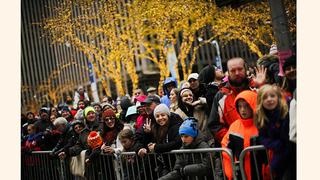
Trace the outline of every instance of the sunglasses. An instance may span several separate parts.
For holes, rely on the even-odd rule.
[[[115,117],[111,117],[109,118],[105,118],[104,120],[105,122],[110,121],[116,120],[115,119]]]

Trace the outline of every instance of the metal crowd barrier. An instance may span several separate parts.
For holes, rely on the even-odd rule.
[[[134,153],[136,152],[124,152],[118,155],[106,155],[102,154],[85,167],[86,178],[76,177],[70,173],[70,158],[62,160],[56,157],[52,157],[49,155],[50,151],[33,152],[32,154],[22,154],[22,180],[76,180],[80,179],[97,180],[101,180],[105,179],[112,180],[149,180],[158,179],[161,175],[162,172],[167,173],[173,170],[177,156],[181,155],[185,157],[187,154],[191,154],[192,160],[195,161],[195,157],[200,157],[202,162],[205,154],[209,154],[210,162],[210,172],[204,177],[198,177],[195,179],[213,179],[218,180],[223,179],[227,179],[222,167],[222,152],[224,152],[230,156],[232,167],[234,170],[235,164],[232,157],[233,157],[231,150],[224,148],[205,148],[207,149],[176,150],[166,153],[158,154],[152,153],[148,153],[145,157],[141,158]],[[235,178],[235,171],[233,171],[233,175]]]
[[[201,177],[197,177],[197,179],[223,179],[227,179],[221,167],[222,163],[222,152],[226,153],[233,158],[232,153],[229,149],[223,148],[206,148],[204,149],[180,150],[174,150],[170,152],[166,153],[159,154],[149,153],[145,157],[141,158],[137,156],[134,152],[124,152],[120,154],[119,159],[121,170],[122,180],[149,180],[158,179],[161,175],[161,170],[163,171],[164,167],[163,166],[164,162],[160,162],[168,160],[165,166],[168,172],[172,171],[175,164],[175,160],[179,154],[185,155],[190,153],[194,162],[196,156],[200,156],[202,161],[205,153],[209,153],[210,163],[210,171],[207,176]],[[215,164],[215,159],[218,159],[220,161],[219,165]],[[217,169],[221,170],[222,174],[217,174]],[[234,163],[232,159],[232,167],[234,167]],[[235,174],[235,170],[233,173]]]
[[[251,171],[255,171],[255,173],[253,173],[257,176],[250,179],[256,179],[258,180],[263,179],[262,169],[261,165],[263,164],[267,166],[268,164],[269,166],[269,159],[268,154],[265,147],[262,145],[259,145],[255,146],[250,146],[244,149],[241,153],[239,159],[240,168],[242,180],[246,180],[247,178],[245,172],[244,164],[245,162],[244,158],[247,153],[250,153],[250,155],[253,159],[254,164],[251,164]],[[273,179],[272,176],[271,168],[267,167],[268,168],[264,168],[269,172],[266,172],[268,175],[267,179]]]
[[[21,168],[21,176],[23,180],[53,180],[62,179],[63,173],[62,174],[61,162],[59,159],[50,157],[49,154],[52,151],[40,151],[36,152],[33,152],[29,154],[22,154],[21,163],[22,167]]]

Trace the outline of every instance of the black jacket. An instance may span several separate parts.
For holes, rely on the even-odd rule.
[[[67,145],[71,145],[68,143],[70,139],[74,136],[74,132],[70,126],[68,124],[66,131],[62,134],[61,134],[58,142],[54,148],[53,147],[52,153],[53,155],[57,155],[61,152],[62,152],[66,149],[70,147],[66,146]]]
[[[179,153],[178,155],[177,153],[177,158],[172,172],[160,178],[160,180],[172,180],[184,178],[189,177],[189,179],[196,179],[197,176],[199,180],[210,174],[210,154],[208,153]],[[181,149],[196,149],[209,148],[209,146],[204,140],[204,136],[200,133],[189,146],[182,145]],[[202,154],[202,159],[201,157]]]
[[[89,148],[87,144],[87,138],[90,132],[90,130],[86,128],[85,128],[79,133],[81,134],[77,135],[76,134],[69,140],[70,145],[67,145],[67,149],[65,149],[66,154],[69,156],[76,156],[80,154],[82,150],[85,150]]]
[[[159,153],[168,152],[175,149],[179,149],[181,146],[181,142],[182,144],[179,134],[179,128],[183,121],[180,116],[174,113],[170,113],[169,120],[166,142],[164,143],[156,143],[155,148],[155,153]],[[136,135],[137,149],[134,151],[138,152],[143,147],[147,149],[147,145],[152,142],[155,143],[157,138],[158,137],[154,137],[153,133],[146,133],[143,131],[143,127],[136,132]],[[156,130],[160,127],[157,123],[154,130]],[[156,122],[151,122],[154,123]]]

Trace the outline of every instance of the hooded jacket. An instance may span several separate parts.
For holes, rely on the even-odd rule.
[[[177,87],[177,83],[176,79],[172,77],[167,77],[169,78],[166,78],[163,84],[163,89],[164,95],[165,96],[161,97],[160,102],[167,105],[168,108],[170,108],[170,100],[169,95],[170,97],[170,92],[168,91],[167,86],[168,84],[173,82],[175,86],[176,87]]]
[[[254,124],[253,118],[243,119],[241,117],[233,123],[232,123],[222,141],[221,144],[223,148],[228,148],[232,150],[235,160],[238,161],[241,153],[243,149],[250,146],[259,144],[257,141],[258,137],[258,130]],[[256,108],[256,104],[257,94],[253,91],[247,90],[238,94],[235,100],[235,107],[238,100],[241,99],[245,100],[249,105],[252,110],[252,117]],[[254,170],[251,171],[253,164],[252,162],[254,157],[250,157],[250,153],[245,155],[244,161],[245,169],[246,176],[248,180],[255,179],[257,176]],[[232,179],[232,169],[229,156],[227,154],[223,153],[224,168],[226,175],[228,179]],[[261,162],[260,158],[267,157],[262,155],[259,158],[259,162]],[[258,166],[260,170],[261,170],[261,166]],[[237,112],[239,115],[238,107]],[[252,167],[251,166],[252,163]]]

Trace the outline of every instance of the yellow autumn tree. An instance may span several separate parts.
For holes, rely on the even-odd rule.
[[[210,42],[211,38],[195,46],[195,41],[197,40],[196,33],[201,31],[213,21],[213,15],[217,9],[213,4],[203,0],[171,0],[165,1],[157,0],[151,1],[135,0],[129,6],[128,11],[135,21],[139,42],[144,48],[145,52],[140,55],[140,57],[150,60],[158,66],[160,71],[160,88],[164,79],[164,78],[169,76],[169,71],[167,67],[166,57],[167,57],[168,46],[174,45],[178,54],[178,60],[182,67],[183,77],[186,78],[191,72],[192,66],[195,62],[197,49],[206,43]],[[177,76],[177,80],[180,81],[178,70],[178,64],[177,62],[175,69]],[[191,53],[192,59],[187,63],[187,58]]]
[[[239,8],[224,7],[217,10],[217,13],[213,14],[214,18],[212,29],[213,32],[216,37],[225,44],[232,40],[239,40],[247,44],[251,51],[255,53],[261,58],[264,55],[259,47],[262,46],[270,47],[274,40],[272,28],[271,23],[271,19],[270,8],[268,2],[253,2],[242,6]]]
[[[49,17],[44,19],[42,25],[43,29],[47,32],[47,36],[51,38],[53,43],[69,43],[80,51],[84,53],[92,64],[98,78],[100,78],[103,86],[107,95],[111,95],[108,89],[106,81],[106,77],[110,77],[115,83],[118,91],[120,95],[124,95],[122,72],[122,65],[125,65],[126,69],[130,69],[129,74],[133,84],[133,87],[137,87],[138,81],[138,77],[136,74],[133,59],[134,54],[129,47],[128,41],[130,40],[125,31],[121,28],[120,23],[126,23],[125,16],[121,15],[117,9],[117,1],[77,1],[65,0],[56,7],[55,8],[55,16]]]

